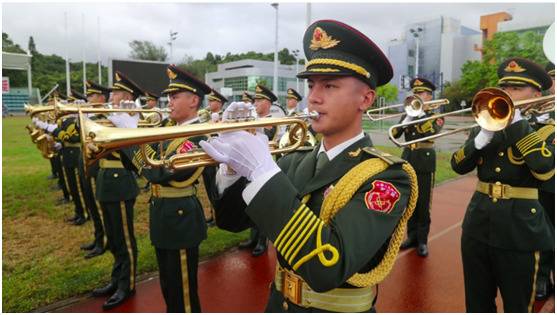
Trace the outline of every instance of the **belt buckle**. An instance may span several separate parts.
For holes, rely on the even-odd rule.
[[[503,185],[499,182],[494,183],[496,184],[490,184],[490,194],[492,198],[497,199],[503,199],[505,195],[504,190],[504,186],[506,185]]]
[[[284,295],[285,299],[289,300],[293,303],[298,305],[301,303],[301,299],[302,283],[301,278],[294,274],[288,271],[284,271],[284,281],[282,290]]]
[[[415,150],[417,147],[417,143],[412,143],[411,145],[410,143],[410,148],[411,150]]]

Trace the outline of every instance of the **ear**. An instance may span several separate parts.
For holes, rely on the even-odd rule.
[[[366,111],[371,107],[375,100],[376,96],[376,91],[367,86],[366,85],[363,89],[362,93],[362,101],[360,104],[359,109],[362,111]]]

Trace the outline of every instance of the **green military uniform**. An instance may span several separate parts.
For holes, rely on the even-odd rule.
[[[377,285],[387,273],[396,257],[406,222],[413,208],[417,195],[415,174],[410,166],[402,160],[374,149],[368,135],[362,133],[340,144],[341,151],[328,162],[324,151],[318,155],[320,147],[300,150],[282,157],[277,162],[281,170],[263,184],[248,205],[240,197],[247,181],[244,177],[227,187],[215,202],[218,226],[234,231],[247,227],[251,219],[273,243],[277,249],[277,269],[266,310],[270,312],[364,312],[373,310]],[[326,20],[313,23],[304,36],[305,53],[308,60],[306,70],[297,76],[304,78],[312,76],[333,75],[352,76],[364,82],[373,89],[388,82],[392,77],[392,68],[383,53],[362,33],[340,22]],[[378,263],[385,267],[382,277],[372,276]],[[367,272],[374,271],[366,276],[354,274]],[[397,236],[390,239],[396,229]],[[332,209],[339,209],[336,215]]]
[[[540,261],[540,266],[537,277],[536,291],[536,300],[542,300],[547,299],[553,288],[550,277],[551,271],[554,271],[554,250],[550,251],[545,251],[541,254]],[[553,176],[552,178],[542,183],[539,190],[539,199],[554,229],[555,225],[555,177]],[[541,122],[537,120],[537,117],[534,117],[535,121],[532,126],[535,130],[539,132],[541,137],[548,143],[554,143],[554,133],[555,123],[554,118],[549,118]],[[555,72],[555,65],[550,61],[546,66],[545,70],[554,82]]]
[[[287,99],[293,99],[297,101],[295,102],[300,102],[302,99],[301,95],[295,90],[291,88],[290,88],[288,89],[287,90]],[[295,110],[298,108],[293,108],[292,110],[287,108],[287,116],[294,116],[299,113]]]
[[[85,172],[85,166],[83,162],[82,156],[80,156],[80,175],[86,204],[92,219],[94,227],[94,240],[92,243],[84,245],[81,248],[85,250],[90,250],[92,251],[86,254],[85,258],[91,258],[104,253],[108,241],[105,232],[104,221],[95,197],[95,183],[99,169],[99,163],[97,162],[93,165],[89,167],[88,172]],[[111,89],[100,85],[92,81],[88,80],[86,82],[86,93],[88,97],[95,94],[103,94],[107,100]],[[96,117],[92,117],[91,119],[96,119]]]
[[[119,152],[114,152],[99,161],[99,169],[96,179],[96,197],[101,206],[108,246],[115,260],[113,265],[110,283],[102,293],[102,295],[115,293],[104,303],[103,308],[108,309],[118,305],[134,292],[137,269],[137,246],[134,231],[134,206],[139,190],[134,173],[130,170],[133,166],[123,163]],[[135,99],[144,92],[137,85],[120,72],[116,71],[115,76],[116,80],[112,88],[113,91],[123,90],[132,94]]]
[[[468,312],[496,312],[495,298],[498,288],[501,293],[505,312],[525,312],[532,311],[535,289],[535,277],[539,264],[540,251],[553,249],[554,243],[554,233],[542,206],[538,200],[538,186],[550,177],[554,167],[554,145],[543,140],[523,118],[500,131],[495,132],[490,142],[481,149],[476,149],[474,140],[481,128],[473,129],[466,143],[452,156],[451,163],[453,170],[461,175],[477,169],[479,180],[477,190],[472,197],[462,225],[463,231],[461,240],[466,299],[466,308]],[[500,86],[511,85],[522,86],[527,84],[539,89],[547,85],[549,80],[543,72],[539,73],[537,65],[525,59],[514,58],[504,61],[498,71]]]
[[[418,255],[427,256],[427,244],[431,221],[430,216],[432,194],[434,185],[436,165],[436,153],[433,140],[428,140],[406,146],[403,150],[401,157],[412,165],[418,177],[419,195],[415,211],[412,217],[408,222],[407,239],[403,244],[402,248],[418,246]],[[398,138],[404,135],[406,141],[410,141],[433,135],[439,132],[442,128],[444,124],[444,118],[439,118],[425,121],[421,123],[410,125],[404,128],[395,128],[393,131],[393,137]],[[427,80],[422,78],[414,78],[410,83],[413,93],[427,92],[432,93],[435,89],[434,84]],[[423,116],[414,119],[421,119],[435,115],[433,111],[426,111]],[[400,121],[401,122],[406,118],[405,114]]]
[[[207,229],[202,206],[196,195],[198,180],[201,175],[210,172],[213,168],[202,168],[174,171],[164,167],[156,168],[146,167],[139,147],[135,146],[121,150],[133,164],[139,175],[145,177],[151,184],[150,213],[149,225],[151,242],[155,248],[159,270],[159,277],[162,291],[167,307],[167,312],[201,312],[201,308],[198,293],[197,276],[199,256],[199,245],[207,236]],[[210,88],[189,74],[170,64],[167,71],[170,81],[169,87],[162,93],[192,92],[202,97],[209,92]],[[184,153],[196,148],[199,141],[206,137],[196,137],[188,139],[177,139],[147,146],[148,155],[155,159],[168,158],[179,153]]]

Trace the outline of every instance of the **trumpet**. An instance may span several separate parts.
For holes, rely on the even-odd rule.
[[[79,115],[80,119],[80,135],[83,146],[82,152],[84,163],[89,166],[99,159],[118,149],[134,145],[141,145],[141,153],[148,167],[166,167],[172,170],[192,168],[218,164],[208,154],[199,150],[186,153],[177,154],[166,160],[155,160],[147,155],[145,145],[149,143],[179,138],[184,138],[233,131],[246,130],[251,131],[257,128],[285,125],[299,125],[301,136],[296,142],[287,147],[277,148],[275,142],[270,142],[272,155],[290,152],[303,145],[307,131],[307,126],[303,118],[315,118],[319,115],[315,112],[307,115],[277,118],[264,118],[257,120],[242,120],[231,122],[207,123],[202,124],[149,129],[121,128],[106,127],[86,119],[83,115]]]
[[[415,95],[411,95],[406,97],[403,103],[379,108],[370,109],[366,113],[370,121],[378,121],[393,118],[399,117],[405,114],[411,117],[417,117],[426,111],[433,110],[450,103],[448,99],[435,100],[424,102],[419,96]],[[405,113],[400,113],[389,115],[382,115],[378,117],[373,117],[374,114],[384,110],[398,108],[403,106]]]
[[[522,114],[527,115],[548,113],[554,111],[555,99],[554,95],[545,96],[514,102],[512,100],[508,93],[501,89],[497,88],[486,88],[479,91],[474,97],[471,107],[442,114],[434,115],[405,123],[396,124],[390,127],[388,132],[391,140],[398,146],[407,146],[419,142],[430,140],[468,130],[477,126],[490,131],[499,131],[504,129],[511,124],[514,116],[514,108],[519,108]],[[414,140],[410,141],[399,141],[392,136],[395,128],[403,128],[415,124],[452,115],[466,113],[471,112],[476,123],[468,126],[459,128]]]
[[[127,113],[131,114],[140,113],[146,115],[139,122],[139,127],[156,127],[162,122],[164,113],[168,112],[168,110],[154,109],[142,109],[138,108],[128,109],[123,109],[107,108],[106,107],[107,103],[103,103],[87,104],[90,106],[80,106],[64,105],[58,103],[54,105],[55,117],[60,118],[67,115],[80,113],[83,114],[104,114],[102,115],[113,113]],[[107,118],[96,120],[97,123],[109,126],[113,125]],[[104,108],[93,108],[93,107],[103,106]]]

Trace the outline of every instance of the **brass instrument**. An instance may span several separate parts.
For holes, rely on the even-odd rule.
[[[45,159],[50,159],[54,156],[55,152],[54,146],[55,142],[52,137],[45,133],[42,133],[37,139],[36,143],[37,147]]]
[[[138,113],[145,115],[139,122],[138,127],[154,127],[159,126],[163,119],[163,114],[169,111],[156,108],[152,109],[146,109],[134,108],[130,109],[102,108],[93,108],[99,106],[106,107],[107,103],[102,103],[88,104],[85,106],[81,105],[75,106],[56,103],[54,106],[55,116],[58,118],[68,115],[80,113],[85,114],[102,114],[104,115],[114,113],[129,113],[130,115]],[[114,126],[107,118],[102,119],[96,120],[97,123],[109,126]],[[158,120],[154,118],[158,116]]]
[[[424,102],[419,96],[415,95],[411,95],[406,97],[403,103],[384,107],[371,109],[366,112],[369,120],[374,121],[378,121],[393,118],[399,117],[405,114],[411,117],[417,117],[421,114],[426,111],[433,110],[450,103],[448,99],[435,100]],[[400,113],[389,115],[381,115],[378,117],[373,117],[374,113],[377,113],[387,109],[399,108],[400,107],[404,107],[405,113]]]
[[[146,154],[145,144],[160,141],[179,138],[184,138],[232,131],[249,130],[271,126],[290,125],[294,124],[300,126],[302,135],[296,142],[285,148],[276,148],[274,142],[270,143],[272,154],[279,154],[292,151],[303,145],[307,128],[304,118],[316,118],[318,113],[294,117],[272,118],[262,118],[258,120],[239,120],[231,122],[208,123],[160,128],[146,128],[142,129],[106,127],[87,119],[80,113],[80,135],[83,146],[83,160],[86,165],[91,165],[97,160],[118,149],[134,145],[140,145],[143,158],[150,167],[165,167],[174,170],[199,167],[217,164],[209,155],[200,150],[175,155],[166,160],[154,160]]]
[[[407,146],[419,142],[430,140],[468,130],[477,126],[490,131],[497,131],[505,129],[512,122],[514,115],[514,109],[518,107],[523,115],[546,113],[554,111],[555,99],[554,95],[545,96],[514,102],[512,100],[508,93],[498,88],[486,88],[479,91],[474,97],[471,107],[442,114],[434,115],[405,123],[396,124],[390,127],[388,132],[391,140],[398,146]],[[410,141],[399,141],[392,136],[394,128],[401,128],[431,120],[440,118],[451,115],[461,114],[471,111],[476,123],[471,125]]]

